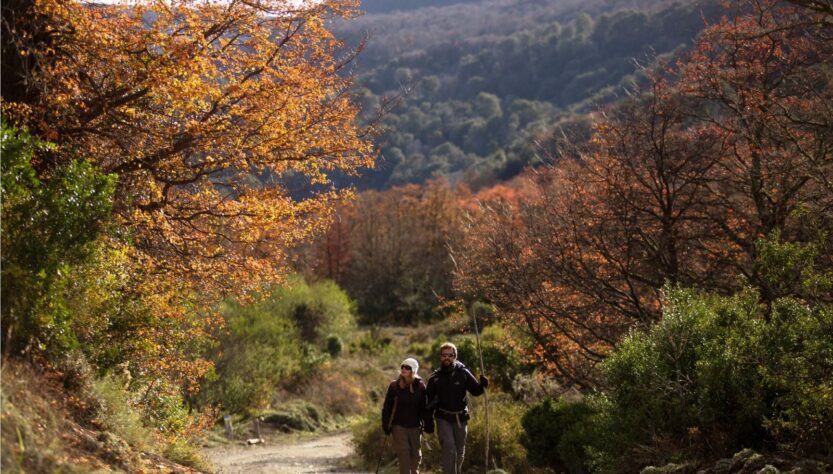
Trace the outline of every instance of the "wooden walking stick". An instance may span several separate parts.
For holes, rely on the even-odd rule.
[[[375,474],[378,474],[381,464],[384,453],[386,449],[388,438],[389,440],[390,434],[387,434],[384,439],[382,449],[381,449],[379,458],[375,472]]]
[[[485,441],[485,465],[484,472],[488,472],[489,456],[489,444],[490,436],[488,410],[488,396],[484,388],[483,398],[484,396],[484,425],[486,436]],[[478,327],[476,315],[476,307],[473,303],[471,310],[474,326],[479,357],[481,376],[485,376],[483,357],[481,346],[481,342]]]
[[[489,440],[490,436],[488,418],[488,398],[485,389],[483,394],[484,400],[484,426],[486,434],[485,451],[485,463],[484,472],[488,472],[489,456]],[[484,367],[480,336],[477,323],[475,304],[473,303],[470,311],[472,315],[480,364],[481,375],[485,377],[485,371]],[[456,272],[461,276],[465,275],[459,267],[456,259],[455,259],[453,250],[447,242],[446,244],[449,256],[452,261]]]

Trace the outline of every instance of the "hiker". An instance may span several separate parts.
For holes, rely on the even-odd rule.
[[[447,342],[440,346],[441,366],[430,375],[427,386],[427,394],[428,406],[425,432],[429,433],[433,431],[433,416],[436,420],[436,428],[442,450],[442,464],[444,474],[461,474],[467,433],[467,422],[469,418],[467,406],[467,391],[475,396],[483,395],[488,385],[488,379],[481,375],[478,381],[462,363],[456,360],[458,350],[454,344]]]
[[[417,360],[413,358],[407,358],[400,364],[400,374],[398,378],[390,383],[386,394],[382,412],[382,423],[385,434],[393,436],[393,447],[398,459],[399,469],[400,474],[418,474],[422,456],[421,447],[421,440],[424,420],[426,416],[426,387],[418,373],[419,365]]]

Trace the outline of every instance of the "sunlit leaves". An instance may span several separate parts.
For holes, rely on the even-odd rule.
[[[46,17],[48,25],[68,25],[55,42],[57,51],[29,50],[39,61],[34,85],[39,91],[30,120],[45,134],[56,137],[64,150],[77,149],[119,178],[116,204],[120,223],[129,228],[135,245],[158,271],[172,272],[197,282],[228,287],[226,275],[237,274],[252,287],[259,281],[277,278],[283,265],[282,250],[316,228],[315,219],[326,219],[330,200],[338,195],[328,189],[329,175],[334,170],[349,172],[372,163],[372,149],[366,132],[354,121],[358,111],[350,92],[351,76],[344,68],[353,55],[324,27],[328,18],[353,14],[351,2],[296,2],[279,0],[255,3],[153,2],[125,5],[93,5],[61,0],[39,0],[35,9]],[[285,179],[290,173],[307,183],[304,190],[286,190]]]

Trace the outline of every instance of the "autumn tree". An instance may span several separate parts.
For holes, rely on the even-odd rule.
[[[349,172],[372,163],[371,145],[364,129],[357,125],[348,66],[354,56],[326,28],[327,19],[352,14],[351,2],[236,1],[226,2],[141,2],[129,5],[96,5],[64,0],[49,0],[34,2],[12,2],[3,6],[4,109],[39,134],[61,145],[56,152],[40,158],[41,168],[65,159],[67,150],[77,150],[108,173],[117,174],[116,213],[145,271],[185,278],[206,287],[251,286],[279,275],[285,248],[314,229],[315,217],[327,216],[329,202],[339,194],[328,187],[328,173],[334,170]],[[305,177],[308,189],[303,200],[290,195],[283,184],[289,175]]]
[[[343,282],[347,279],[346,274],[349,268],[351,260],[351,233],[352,201],[339,205],[334,213],[334,217],[326,231],[320,234],[310,246],[301,249],[298,270],[307,272],[308,276]]]
[[[790,2],[815,11],[829,14],[833,16],[833,5],[831,2],[824,0],[788,0]]]
[[[830,250],[830,204],[831,98],[829,41],[831,24],[822,16],[781,4],[752,1],[738,7],[732,16],[707,29],[690,56],[675,68],[657,67],[651,76],[651,87],[598,117],[590,143],[561,147],[558,162],[530,174],[537,187],[524,204],[490,203],[474,216],[466,236],[473,244],[463,255],[465,263],[458,284],[500,305],[512,323],[525,329],[535,343],[531,352],[568,381],[581,385],[594,384],[594,368],[631,327],[652,325],[660,316],[661,288],[665,282],[726,292],[736,287],[740,275],[761,289],[763,301],[770,302],[795,288],[770,281],[758,262],[762,238],[776,238],[791,242],[818,242],[821,268],[833,267]]]
[[[709,208],[708,216],[729,242],[746,254],[741,260],[747,263],[735,268],[736,273],[745,275],[761,288],[764,301],[780,296],[760,275],[757,268],[749,264],[758,256],[756,241],[777,231],[787,240],[809,241],[830,238],[833,222],[833,57],[833,18],[829,13],[812,11],[776,1],[747,1],[737,6],[733,15],[706,29],[692,54],[681,66],[680,87],[684,94],[697,102],[691,113],[694,120],[713,126],[727,150],[712,172],[713,183],[709,188],[716,205]],[[833,265],[829,246],[822,263],[825,267]],[[825,2],[794,2],[811,7]]]
[[[720,152],[721,144],[709,127],[688,128],[683,98],[659,78],[643,97],[630,99],[597,122],[592,142],[574,147],[564,143],[562,160],[529,175],[534,186],[521,202],[485,202],[481,211],[473,213],[466,235],[473,244],[461,253],[462,267],[458,284],[499,305],[510,319],[525,329],[534,341],[533,354],[571,382],[585,386],[593,381],[593,369],[616,344],[621,335],[634,325],[648,326],[659,317],[660,288],[667,281],[691,284],[723,284],[723,270],[731,248],[724,248],[714,239],[714,229],[703,224],[703,211],[709,204],[706,179]]]
[[[374,321],[391,320],[410,323],[427,320],[440,313],[439,306],[453,297],[451,283],[453,265],[448,253],[449,246],[457,246],[461,235],[457,195],[446,180],[435,180],[423,186],[409,185],[382,191],[367,191],[358,195],[355,200],[340,209],[329,230],[317,239],[305,264],[314,276],[334,279],[357,301],[360,314]]]
[[[219,293],[243,293],[280,279],[285,272],[287,248],[326,226],[333,201],[350,193],[334,190],[328,178],[333,171],[350,174],[374,161],[369,128],[357,125],[358,106],[352,95],[351,64],[355,54],[326,29],[330,19],[352,15],[355,2],[282,0],[213,2],[143,2],[95,4],[70,0],[13,0],[2,4],[2,102],[4,118],[53,145],[36,149],[20,166],[46,189],[62,188],[61,178],[80,159],[111,187],[104,202],[84,198],[96,192],[92,178],[43,204],[44,209],[70,207],[80,214],[75,221],[96,223],[80,229],[89,259],[79,263],[66,256],[77,249],[70,242],[52,238],[55,261],[73,263],[40,271],[36,257],[13,262],[34,281],[50,280],[49,300],[12,292],[6,249],[28,246],[16,236],[51,233],[21,218],[11,230],[4,206],[3,336],[21,340],[5,347],[15,351],[33,347],[61,354],[70,346],[102,371],[124,362],[133,376],[130,389],[153,415],[155,426],[169,425],[165,414],[195,390],[197,381],[211,366],[201,355],[218,317],[210,309]],[[28,335],[6,330],[30,327],[37,326]],[[58,214],[50,213],[43,222],[58,220]],[[60,336],[68,345],[52,344]]]

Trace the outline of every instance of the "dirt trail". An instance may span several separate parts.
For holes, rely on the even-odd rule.
[[[218,470],[218,474],[255,473],[296,474],[322,473],[359,474],[367,472],[347,469],[343,467],[346,459],[353,452],[349,433],[329,434],[312,440],[304,440],[278,444],[275,440],[263,445],[246,446],[238,445],[222,446],[208,450],[207,454]]]

